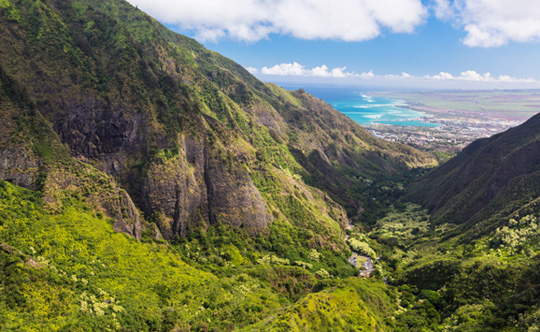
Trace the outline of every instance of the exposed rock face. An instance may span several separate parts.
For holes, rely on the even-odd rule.
[[[105,154],[112,154],[129,149],[135,141],[137,137],[140,121],[139,119],[133,119],[126,117],[125,113],[107,104],[92,100],[90,100],[83,104],[76,105],[70,108],[67,114],[58,116],[54,124],[54,129],[61,137],[63,142],[69,145],[71,151],[74,156],[84,156],[88,158],[94,158],[99,157]]]
[[[109,213],[113,215],[115,219],[114,226],[114,230],[128,234],[138,240],[141,240],[141,233],[143,228],[140,219],[139,213],[131,198],[125,191],[117,187],[115,189],[116,198],[109,205]]]
[[[53,128],[61,138],[63,143],[68,145],[73,156],[83,159],[97,161],[100,169],[113,176],[118,177],[125,171],[128,164],[129,155],[134,152],[139,153],[145,137],[144,128],[144,116],[139,114],[133,114],[109,104],[94,100],[88,101],[70,106],[66,113],[57,113]]]
[[[220,222],[242,228],[253,234],[262,231],[273,221],[264,200],[244,168],[234,163],[225,164],[216,154],[216,147],[209,145],[206,138],[200,137],[183,136],[180,140],[178,154],[170,159],[149,161],[147,174],[139,174],[127,180],[122,173],[129,165],[127,159],[130,151],[139,151],[145,148],[141,135],[143,123],[142,116],[134,115],[127,116],[124,112],[110,105],[96,101],[90,101],[70,107],[67,113],[58,114],[53,128],[69,147],[73,156],[88,160],[99,161],[98,166],[108,174],[114,176],[120,181],[128,181],[131,189],[136,195],[136,201],[149,219],[155,221],[163,237],[167,239],[186,236],[190,229],[198,225],[212,225]],[[115,186],[113,195],[106,193],[104,198],[96,198],[109,215],[115,219],[114,229],[139,239],[142,228],[139,214],[129,194]],[[5,164],[11,165],[10,176],[19,183],[29,187],[35,180],[35,174],[29,171],[29,166],[24,159],[7,156],[3,159]],[[72,187],[80,187],[83,182],[65,175],[55,174],[49,183],[63,190]],[[56,198],[49,197],[53,203]]]
[[[43,200],[48,208],[54,211],[62,207],[64,199],[66,195],[73,195],[79,197],[86,197],[86,202],[98,210],[102,211],[109,217],[114,219],[114,229],[140,240],[143,229],[142,221],[138,210],[128,193],[117,185],[114,180],[96,169],[82,162],[75,162],[67,168],[54,167],[45,169],[46,175],[43,185]]]
[[[239,169],[231,171],[226,169],[226,166],[214,160],[210,160],[205,173],[205,177],[208,190],[208,194],[210,217],[211,224],[215,224],[221,222],[239,227],[242,227],[251,233],[256,233],[266,228],[272,219],[261,195],[254,185],[251,179],[244,169]]]
[[[114,229],[140,240],[143,228],[137,208],[126,191],[119,188],[113,180],[94,168],[71,159],[57,160],[50,156],[52,150],[64,149],[51,128],[37,113],[28,112],[28,105],[18,105],[14,102],[12,94],[6,93],[7,87],[12,89],[18,85],[12,79],[0,70],[0,119],[4,125],[0,127],[0,179],[30,189],[43,189],[44,202],[53,209],[59,207],[65,194],[70,193],[88,197],[88,202],[114,219]],[[95,155],[119,152],[135,139],[136,122],[125,118],[122,113],[97,102],[88,102],[85,106],[74,109],[67,122],[57,122],[57,128],[60,133],[66,135],[67,142],[78,155]],[[21,91],[19,95],[25,96],[25,92]],[[44,176],[38,181],[44,183],[37,183],[40,175]],[[35,152],[42,148],[42,153]]]
[[[13,97],[8,96],[8,89],[15,90],[17,87],[9,77],[3,72],[3,68],[0,65],[0,180],[5,180],[17,185],[32,189],[38,188],[36,182],[40,165],[40,161],[33,151],[30,140],[25,134],[25,130],[19,126],[15,118],[23,113],[21,108],[25,107],[17,104]],[[23,95],[22,91],[19,95]]]
[[[243,227],[252,233],[261,232],[272,220],[264,201],[245,170],[239,169],[233,171],[229,169],[219,161],[211,158],[208,152],[208,148],[203,140],[186,137],[181,140],[181,149],[179,155],[170,160],[152,164],[144,183],[142,190],[143,195],[142,202],[143,209],[147,215],[153,215],[164,237],[169,239],[175,236],[186,236],[191,228],[198,224],[215,224],[219,222],[226,224]]]
[[[39,160],[30,152],[23,149],[15,151],[0,149],[0,180],[4,180],[23,187],[31,189],[36,189],[36,181],[39,168]]]
[[[161,163],[155,163],[151,165],[141,190],[142,194],[141,201],[142,208],[146,215],[153,215],[164,237],[171,238],[176,234],[180,236],[185,236],[189,225],[193,225],[200,221],[208,220],[209,215],[206,185],[203,180],[205,157],[202,142],[186,141],[178,156],[170,160],[166,160]]]

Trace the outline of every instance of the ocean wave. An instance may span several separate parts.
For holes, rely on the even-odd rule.
[[[356,112],[346,111],[341,113],[344,113],[342,114],[349,115],[363,115],[361,116],[367,115],[371,115],[371,112]]]
[[[416,119],[421,118],[418,115],[414,114],[395,114],[395,116],[403,117],[405,118]]]
[[[363,95],[361,95],[364,100],[365,101],[369,103],[371,103],[375,102],[374,98],[372,96],[361,94]]]
[[[353,108],[359,108],[363,109],[366,108],[383,107],[391,107],[394,105],[390,104],[371,104],[367,105],[354,105]]]
[[[404,100],[381,97],[374,97],[364,92],[354,92],[354,95],[350,97],[332,101],[332,105],[343,113],[362,125],[378,123],[386,123],[396,125],[402,125],[409,121],[412,123],[422,123],[420,119],[427,116],[427,114],[409,109],[407,104]]]

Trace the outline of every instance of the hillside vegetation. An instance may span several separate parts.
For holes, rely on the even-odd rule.
[[[436,163],[434,156],[410,147],[380,140],[322,101],[300,90],[290,91],[258,81],[241,66],[186,37],[174,33],[123,0],[0,0],[0,257],[0,331],[537,331],[540,327],[539,225],[538,116],[510,131],[474,143],[445,164],[428,172]],[[370,276],[347,261],[354,250],[359,263],[372,263]]]
[[[255,234],[263,230],[275,219],[297,224],[301,222],[291,214],[300,214],[326,227],[325,233],[336,233],[337,224],[344,224],[338,208],[313,187],[324,190],[337,202],[345,206],[352,218],[369,198],[361,195],[367,181],[412,168],[436,163],[431,156],[408,147],[389,143],[376,138],[325,103],[300,91],[291,93],[276,86],[263,84],[234,62],[204,48],[193,40],[171,32],[141,11],[122,1],[6,1],[3,6],[0,45],[2,56],[0,64],[9,77],[27,88],[28,95],[73,156],[112,176],[127,192],[148,219],[154,221],[165,238],[184,237],[194,228],[222,223],[244,227]],[[295,208],[288,201],[302,202]],[[318,198],[329,203],[313,203]]]
[[[473,228],[471,234],[486,234],[507,223],[510,218],[514,218],[516,213],[523,216],[523,210],[533,211],[536,205],[535,201],[540,195],[540,130],[540,116],[536,115],[525,123],[493,137],[476,141],[467,147],[453,159],[426,175],[411,188],[405,199],[421,203],[430,208],[436,221],[448,223],[463,224],[459,231]]]
[[[292,92],[259,81],[239,65],[166,28],[125,1],[2,0],[0,6],[0,178],[0,212],[0,330],[19,331],[63,330],[84,331],[170,331],[323,329],[327,327],[391,330],[398,324],[389,317],[398,309],[396,292],[379,282],[355,279],[358,271],[346,261],[351,252],[344,239],[351,220],[382,213],[385,206],[373,203],[373,196],[386,181],[402,181],[410,168],[436,164],[432,156],[409,147],[379,140],[325,103],[301,90]],[[347,310],[313,310],[313,306],[357,303]]]

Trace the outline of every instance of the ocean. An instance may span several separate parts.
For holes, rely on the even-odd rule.
[[[411,110],[407,108],[405,101],[383,97],[375,97],[370,95],[369,91],[363,91],[357,88],[343,87],[312,87],[308,86],[303,89],[309,93],[324,100],[336,109],[346,115],[359,124],[365,126],[377,124],[382,124],[402,126],[436,127],[441,125],[422,121],[422,118],[429,117],[426,113]],[[297,89],[297,87],[285,86],[283,88],[292,89]]]

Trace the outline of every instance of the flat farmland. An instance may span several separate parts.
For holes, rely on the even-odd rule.
[[[540,90],[493,90],[491,91],[435,91],[413,92],[377,92],[372,95],[400,100],[411,110],[423,112],[427,115],[422,121],[440,125],[433,128],[426,127],[394,126],[379,124],[367,127],[372,133],[387,140],[407,144],[422,149],[440,153],[444,160],[458,152],[476,139],[488,137],[506,130],[522,123],[540,111]]]
[[[435,118],[465,118],[481,120],[495,120],[523,122],[540,111],[540,90],[492,90],[490,91],[435,91],[412,92],[391,92],[377,93],[385,96],[404,100],[411,109],[425,112],[434,115]]]

